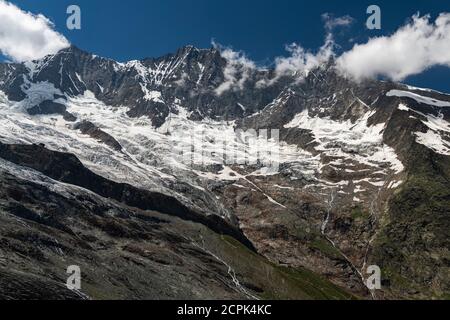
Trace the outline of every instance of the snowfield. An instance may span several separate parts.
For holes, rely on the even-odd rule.
[[[443,101],[419,95],[418,94],[406,91],[398,90],[390,90],[386,95],[386,96],[391,97],[395,96],[396,97],[405,97],[413,99],[419,103],[421,103],[433,106],[440,107],[450,107],[450,102],[446,101]]]
[[[415,132],[416,142],[419,143],[436,152],[443,155],[450,155],[450,122],[446,121],[440,112],[437,116],[430,114],[425,114],[419,111],[413,109],[404,104],[400,104],[398,108],[400,110],[413,113],[420,116],[421,118],[427,120],[421,122],[428,127],[428,131],[424,133],[425,132]]]
[[[129,183],[134,186],[173,195],[186,203],[190,203],[190,199],[175,190],[174,185],[181,182],[200,192],[205,192],[205,182],[212,180],[239,180],[240,174],[229,174],[233,171],[230,166],[242,164],[257,165],[257,169],[247,175],[273,175],[278,173],[279,165],[283,163],[307,163],[310,171],[317,171],[320,166],[319,159],[298,147],[277,141],[275,134],[271,137],[263,132],[256,136],[247,132],[235,131],[234,123],[220,122],[207,119],[200,122],[188,120],[188,114],[182,106],[177,106],[178,114],[171,114],[163,126],[155,129],[147,117],[131,118],[126,113],[128,109],[111,107],[96,99],[93,93],[87,91],[81,96],[55,100],[65,104],[68,111],[77,117],[77,123],[84,120],[91,122],[118,141],[123,149],[119,151],[75,129],[75,123],[66,121],[61,115],[29,115],[23,102],[12,102],[0,91],[0,142],[14,144],[44,144],[48,149],[75,154],[91,171],[117,182]],[[40,91],[30,90],[31,96],[25,100],[27,106],[41,102],[55,93],[53,85],[39,85]],[[222,169],[215,171],[208,168],[215,165],[221,165]],[[230,153],[234,157],[230,162]]]

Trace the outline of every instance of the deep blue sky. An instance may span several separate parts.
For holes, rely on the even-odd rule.
[[[293,0],[125,0],[12,0],[22,9],[36,13],[42,13],[55,23],[56,29],[67,37],[75,45],[85,50],[121,61],[158,56],[171,52],[184,45],[191,44],[200,47],[211,47],[211,38],[220,43],[246,52],[250,58],[262,63],[270,61],[276,56],[286,54],[283,48],[285,44],[296,42],[309,49],[316,49],[322,44],[325,33],[321,16],[325,12],[338,16],[349,15],[356,19],[351,28],[339,31],[335,39],[345,50],[352,46],[351,39],[361,42],[377,35],[389,34],[405,23],[406,19],[418,12],[422,14],[430,13],[434,17],[441,12],[450,12],[450,0],[393,0],[389,1],[381,0],[315,0],[311,1]],[[435,68],[423,74],[403,81],[411,84],[450,92],[450,68]],[[382,31],[373,31],[365,29],[366,9],[371,4],[378,4],[382,10]],[[82,30],[70,31],[66,28],[66,7],[71,4],[78,4],[82,11]]]

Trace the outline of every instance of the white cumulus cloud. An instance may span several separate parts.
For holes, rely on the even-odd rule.
[[[400,81],[411,75],[419,74],[424,71],[434,66],[450,66],[450,13],[441,13],[434,22],[430,21],[430,16],[424,16],[414,15],[411,21],[391,35],[373,38],[364,44],[357,44],[349,51],[341,55],[337,60],[337,66],[340,71],[346,75],[358,80],[362,80],[367,78],[386,77],[395,81]]]
[[[256,64],[245,56],[244,52],[236,51],[228,47],[223,47],[222,45],[218,44],[213,41],[212,43],[214,47],[220,51],[221,55],[227,62],[227,64],[224,70],[224,82],[214,90],[217,95],[221,95],[225,92],[231,90],[243,90],[245,83],[249,78],[252,70],[256,69]]]
[[[25,12],[16,6],[4,0],[0,0],[0,52],[4,55],[15,61],[21,62],[41,58],[49,54],[53,54],[70,45],[66,38],[54,30],[54,26],[51,21],[41,14],[35,15],[29,12]]]

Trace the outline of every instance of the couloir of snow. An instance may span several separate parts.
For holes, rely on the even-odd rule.
[[[164,60],[157,62],[153,66],[149,67],[144,66],[143,62],[136,60],[130,61],[126,63],[117,63],[116,66],[117,69],[128,70],[135,70],[143,84],[143,90],[146,94],[146,89],[148,84],[158,85],[162,85],[165,80],[172,78],[176,78],[175,73],[180,66],[184,65],[187,57],[188,57],[192,50],[200,50],[193,47],[189,47],[183,55],[178,57],[175,56],[168,60]],[[199,80],[200,82],[204,69],[204,68],[200,63],[198,67],[201,71]]]

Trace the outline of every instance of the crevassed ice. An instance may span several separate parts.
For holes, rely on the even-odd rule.
[[[421,144],[434,151],[440,154],[446,155],[450,155],[450,123],[444,119],[442,113],[437,116],[430,114],[425,114],[419,111],[413,109],[403,104],[399,104],[399,110],[408,111],[420,115],[422,119],[424,118],[427,120],[421,120],[428,128],[428,132],[415,132],[416,142]],[[447,139],[444,138],[446,135]]]
[[[12,108],[13,103],[9,102],[4,94],[0,94],[0,139],[7,143],[42,143],[51,149],[75,154],[89,168],[95,172],[115,181],[128,183],[156,191],[166,191],[174,181],[183,180],[198,188],[201,175],[192,170],[192,164],[184,162],[182,157],[177,154],[177,147],[194,145],[195,157],[201,157],[201,165],[206,166],[222,162],[217,157],[223,150],[223,144],[227,141],[236,141],[231,145],[238,158],[246,158],[246,132],[237,138],[233,123],[221,122],[208,119],[198,122],[188,120],[189,113],[182,107],[178,105],[178,115],[171,114],[164,125],[156,130],[147,117],[129,118],[126,113],[129,109],[109,106],[96,99],[92,92],[86,91],[83,95],[73,98],[68,98],[66,105],[68,111],[77,116],[78,120],[88,120],[113,137],[123,146],[123,152],[119,152],[72,128],[74,124],[66,122],[60,115],[40,115],[30,116],[23,110]],[[319,161],[308,152],[291,145],[274,140],[261,139],[264,141],[256,141],[266,162],[277,161],[281,163],[292,162],[307,162],[309,167],[319,168]],[[53,87],[46,84],[38,99],[54,93]],[[274,174],[263,169],[253,174]],[[226,177],[219,173],[214,178],[222,179]],[[257,159],[250,159],[252,163]],[[269,152],[276,149],[275,153]]]
[[[318,145],[315,149],[333,157],[344,157],[372,167],[377,167],[381,163],[387,163],[394,172],[399,173],[404,170],[404,166],[398,158],[393,148],[390,147],[383,143],[383,132],[385,124],[383,123],[371,126],[367,124],[368,120],[374,111],[368,112],[354,123],[350,121],[336,121],[329,118],[310,117],[308,110],[304,111],[296,115],[292,121],[284,126],[287,128],[299,128],[308,130],[312,132]]]

